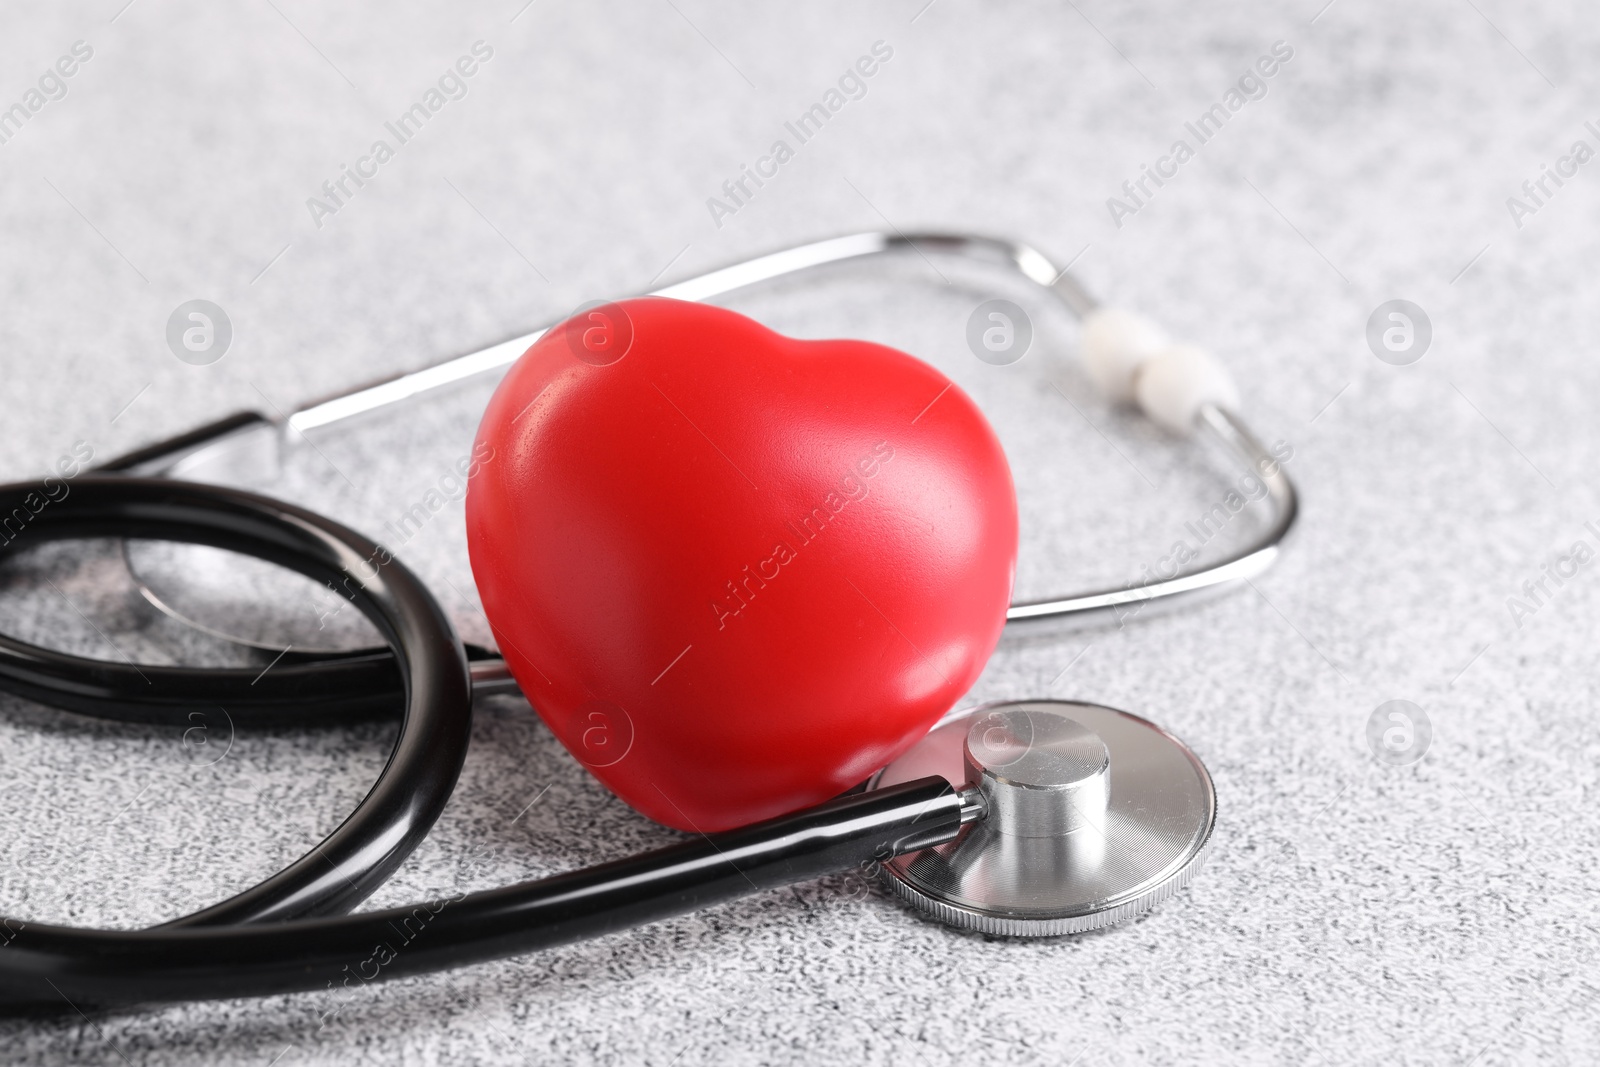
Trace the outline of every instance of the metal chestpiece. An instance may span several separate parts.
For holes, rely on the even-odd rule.
[[[1180,741],[1142,718],[1097,705],[1057,701],[1031,701],[989,705],[947,718],[907,754],[885,768],[873,785],[884,786],[941,773],[982,811],[950,842],[895,858],[883,866],[888,886],[914,907],[952,925],[1008,936],[1044,936],[1080,932],[1116,923],[1146,911],[1187,884],[1207,854],[1217,809],[1211,778],[1197,757]]]

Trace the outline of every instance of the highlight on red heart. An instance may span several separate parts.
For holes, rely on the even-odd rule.
[[[468,489],[467,516],[471,564],[497,642],[525,695],[564,746],[621,799],[655,821],[693,832],[721,830],[810,806],[850,788],[912,745],[973,685],[999,638],[1011,596],[1017,547],[1017,508],[1010,471],[996,436],[974,403],[939,371],[903,352],[858,340],[792,340],[732,311],[658,297],[587,306],[533,344],[503,380],[484,415],[477,439],[498,457]]]

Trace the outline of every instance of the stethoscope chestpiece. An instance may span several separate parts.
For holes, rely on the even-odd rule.
[[[893,858],[881,866],[886,884],[911,906],[947,924],[996,935],[1030,937],[1078,933],[1118,923],[1143,913],[1189,884],[1208,852],[1216,815],[1215,791],[1209,774],[1197,756],[1180,740],[1143,718],[1095,704],[1046,700],[990,704],[949,715],[916,746],[884,769],[871,784],[874,789],[939,774],[969,794],[976,817],[950,842]]]

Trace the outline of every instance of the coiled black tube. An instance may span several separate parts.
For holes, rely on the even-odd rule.
[[[400,669],[406,705],[394,751],[380,778],[353,814],[306,856],[254,888],[196,914],[142,931],[85,930],[0,917],[0,1011],[13,1013],[324,990],[335,1013],[353,988],[368,982],[467,964],[599,935],[949,840],[962,825],[962,799],[938,777],[832,802],[794,815],[551,878],[353,916],[344,914],[370,895],[421,841],[446,803],[460,772],[470,734],[471,702],[466,655],[447,618],[420,581],[368,539],[313,513],[256,494],[161,479],[85,475],[51,500],[37,482],[0,486],[0,517],[21,508],[28,518],[0,554],[46,540],[115,534],[205,544],[265,558],[343,589],[386,638],[391,650],[358,669]],[[136,667],[75,657],[0,636],[0,687],[51,704],[105,715],[125,700],[139,709],[128,717],[183,722],[182,710],[224,706],[246,672],[200,668]],[[313,672],[277,684],[272,701],[254,703],[261,716],[296,714],[297,701],[314,703],[329,662],[316,662]]]

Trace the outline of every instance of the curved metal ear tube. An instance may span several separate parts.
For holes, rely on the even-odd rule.
[[[1173,344],[1159,328],[1128,311],[1102,307],[1075,276],[1029,245],[980,235],[941,233],[866,232],[795,246],[653,290],[646,294],[701,302],[751,285],[831,264],[907,250],[965,257],[1008,267],[1046,289],[1083,322],[1082,354],[1089,376],[1112,401],[1137,404],[1154,422],[1175,433],[1201,432],[1262,479],[1273,518],[1254,540],[1218,560],[1151,581],[1012,604],[1007,624],[1080,618],[1218,589],[1252,578],[1270,567],[1297,516],[1297,493],[1277,458],[1253,435],[1237,412],[1237,393],[1219,362],[1198,348]],[[280,447],[293,436],[385,408],[454,383],[506,368],[546,331],[541,328],[469,354],[308,405],[283,418],[245,412],[101,465],[104,471],[206,478],[198,470],[219,459],[248,471],[276,463]],[[489,653],[473,660],[474,692],[516,692],[501,660]],[[202,629],[217,630],[190,618],[144,581],[130,564],[146,598],[159,609]],[[231,641],[266,649],[264,644],[224,633]]]

